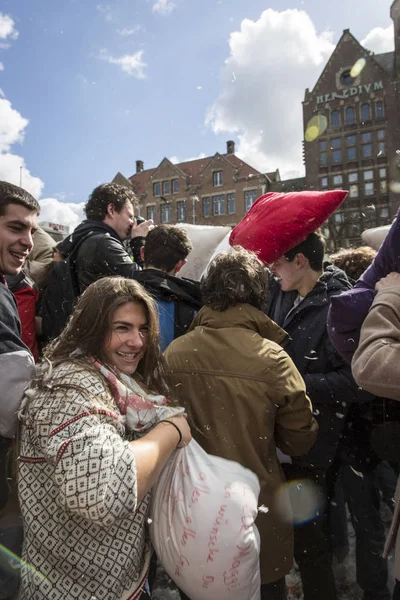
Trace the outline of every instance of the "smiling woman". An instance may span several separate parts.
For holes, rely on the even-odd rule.
[[[95,598],[99,600],[130,600],[149,597],[144,591],[151,554],[151,547],[146,526],[151,488],[175,448],[186,446],[192,437],[182,409],[169,407],[164,396],[168,390],[163,378],[164,364],[158,343],[158,325],[156,309],[151,298],[137,282],[122,278],[103,278],[88,287],[80,299],[64,331],[45,351],[45,359],[26,393],[21,413],[21,434],[19,468],[19,497],[25,524],[22,576],[21,600],[65,599],[65,589],[69,590],[69,598]]]

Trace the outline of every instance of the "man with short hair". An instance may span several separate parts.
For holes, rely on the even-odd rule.
[[[12,559],[13,554],[19,555],[22,544],[23,529],[14,490],[10,494],[10,467],[8,455],[12,440],[16,433],[18,420],[17,416],[25,386],[34,373],[34,363],[32,355],[21,339],[20,321],[16,302],[5,281],[5,275],[15,276],[19,274],[29,253],[33,246],[32,236],[37,227],[36,220],[39,213],[39,204],[30,194],[21,188],[0,180],[0,391],[0,544],[11,551],[6,560],[2,560],[0,567],[0,586],[3,598],[7,598],[16,592],[19,582],[19,574],[18,563]]]
[[[133,191],[125,187],[114,183],[100,185],[94,189],[85,206],[85,211],[87,219],[76,228],[73,233],[57,246],[65,259],[79,245],[74,263],[81,293],[94,281],[105,276],[117,275],[129,278],[139,269],[137,262],[132,261],[123,244],[124,240],[129,240],[133,255],[136,260],[140,260],[140,249],[148,232],[153,226],[153,222],[149,220],[137,225],[134,215],[134,209],[137,205],[137,200]]]
[[[197,282],[176,276],[185,263],[188,255],[192,249],[192,245],[186,231],[182,228],[170,225],[160,225],[148,233],[145,246],[141,248],[141,254],[144,264],[144,270],[135,273],[134,278],[144,286],[149,293],[156,299],[160,318],[161,347],[162,351],[176,338],[186,333],[195,315],[202,305],[200,287]]]
[[[321,233],[314,232],[271,265],[271,271],[278,277],[271,284],[271,296],[267,314],[290,335],[290,340],[285,348],[304,379],[319,427],[319,431],[315,445],[307,454],[283,466],[289,480],[311,480],[319,485],[319,503],[331,500],[332,488],[333,465],[350,406],[356,403],[371,401],[370,395],[360,391],[352,376],[350,367],[346,364],[332,346],[327,333],[327,317],[330,298],[352,287],[345,273],[333,265],[323,266],[325,243]],[[324,509],[319,509],[312,520],[295,529],[295,558],[301,573],[305,600],[336,600],[336,595],[324,514]],[[386,563],[377,556],[369,556],[370,577],[363,578],[364,600],[388,599]],[[307,486],[297,488],[298,501],[302,500],[302,494]]]

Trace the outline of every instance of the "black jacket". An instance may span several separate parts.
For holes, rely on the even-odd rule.
[[[113,228],[101,221],[86,220],[77,227],[74,232],[70,235],[57,246],[65,259],[77,244],[81,244],[77,252],[75,267],[78,275],[80,294],[93,282],[103,277],[112,275],[132,278],[135,272],[140,268],[137,263],[140,259],[140,249],[144,242],[142,237],[134,238],[130,243],[135,261],[131,259],[117,233]],[[87,236],[89,237],[82,241]]]
[[[149,268],[142,271],[135,271],[133,278],[143,285],[146,289],[156,300],[165,301],[174,301],[175,305],[174,318],[174,339],[186,333],[195,315],[202,306],[202,298],[199,283],[190,279],[177,277],[156,269]]]
[[[319,425],[319,431],[315,445],[304,457],[297,458],[293,461],[306,467],[325,468],[332,464],[348,413],[349,404],[370,401],[371,395],[360,391],[352,376],[350,368],[335,350],[329,339],[326,325],[330,297],[352,287],[345,273],[332,265],[327,265],[323,274],[311,291],[297,307],[288,316],[298,292],[282,292],[278,280],[271,277],[270,299],[267,314],[290,335],[290,339],[285,348],[306,382],[307,393],[312,401],[314,413]]]

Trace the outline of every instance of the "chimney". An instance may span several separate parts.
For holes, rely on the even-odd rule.
[[[396,79],[400,78],[400,0],[394,0],[391,6],[390,13],[391,18],[394,23],[394,33],[395,55],[395,71],[394,75]]]
[[[143,171],[144,169],[144,162],[140,160],[137,160],[136,163],[136,173],[139,173]]]
[[[234,154],[235,152],[235,142],[230,140],[231,141],[227,141],[227,154]]]

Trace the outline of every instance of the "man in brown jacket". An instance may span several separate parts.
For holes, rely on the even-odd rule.
[[[276,447],[289,456],[301,455],[310,449],[316,439],[317,425],[312,415],[311,403],[306,395],[304,383],[292,361],[280,345],[286,338],[286,333],[263,313],[267,303],[268,276],[262,264],[254,254],[241,249],[236,249],[230,254],[221,254],[214,260],[202,285],[205,306],[200,310],[187,334],[175,340],[166,351],[169,383],[177,398],[187,409],[194,437],[208,453],[236,461],[253,471],[259,477],[261,488],[259,503],[265,507],[257,519],[261,540],[261,600],[280,600],[286,598],[284,575],[292,568],[293,550],[292,527],[279,511],[277,494],[284,482],[284,476],[277,457]]]

